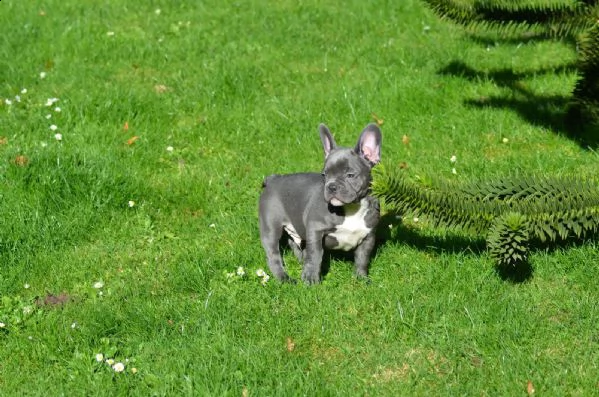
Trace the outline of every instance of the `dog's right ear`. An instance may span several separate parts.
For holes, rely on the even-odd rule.
[[[321,123],[319,127],[320,136],[324,150],[325,158],[328,157],[329,153],[337,147],[336,143],[329,129],[326,125]]]

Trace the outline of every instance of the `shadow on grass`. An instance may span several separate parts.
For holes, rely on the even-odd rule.
[[[530,262],[526,261],[521,263],[516,266],[508,265],[496,265],[495,270],[496,274],[503,280],[517,284],[527,282],[532,278],[533,274],[533,268]]]
[[[516,36],[507,36],[498,38],[497,36],[493,34],[487,35],[479,33],[473,33],[467,34],[470,40],[480,45],[488,46],[494,46],[498,43],[504,44],[517,45],[549,41],[553,42],[557,41],[555,36],[544,32],[531,32],[526,32]],[[577,44],[576,35],[566,35],[560,38],[560,41],[569,44],[574,48]]]
[[[417,230],[398,223],[398,217],[392,213],[383,216],[377,230],[377,249],[388,241],[398,242],[420,251],[431,252],[436,255],[445,253],[472,256],[479,256],[487,252],[486,243],[484,237],[471,237],[464,235],[433,236],[420,234]],[[536,239],[531,239],[528,253],[543,251],[551,254],[558,250],[565,250],[598,241],[599,233],[580,238],[573,237],[553,242],[543,242]],[[519,284],[529,281],[534,276],[534,268],[528,260],[515,265],[502,265],[496,264],[494,269],[498,277],[504,281]],[[395,232],[390,231],[389,225],[394,225]]]
[[[375,257],[379,249],[388,241],[394,241],[418,250],[431,253],[435,255],[448,254],[459,254],[476,257],[483,255],[487,251],[485,239],[481,237],[471,237],[454,234],[441,237],[420,234],[413,228],[407,227],[398,221],[398,217],[393,214],[386,214],[381,219],[377,229],[377,236],[375,248],[371,256]],[[533,277],[533,266],[527,261],[514,266],[507,266],[495,265],[495,271],[498,277],[504,281],[516,284],[527,282]],[[331,261],[341,261],[353,265],[353,251],[349,252],[330,250],[326,250],[321,264],[321,275],[324,279],[330,271]],[[581,244],[571,241],[566,243],[560,243],[549,246],[537,243],[533,244],[532,249],[545,249],[551,251],[556,249]],[[284,237],[279,244],[280,251],[285,254],[293,252]],[[393,225],[393,233],[391,229],[389,225]],[[298,264],[303,262],[297,258]]]
[[[599,135],[592,127],[588,127],[581,116],[570,106],[572,97],[561,95],[539,95],[528,88],[522,80],[534,75],[540,75],[554,73],[576,72],[577,68],[575,63],[520,72],[515,72],[509,69],[499,69],[486,72],[477,70],[460,61],[452,61],[450,64],[438,71],[439,74],[463,78],[474,82],[488,79],[499,87],[511,91],[505,95],[495,96],[485,96],[477,98],[465,99],[464,104],[479,108],[505,108],[514,110],[525,120],[534,125],[541,126],[564,135],[578,143],[582,147],[599,147]]]
[[[397,222],[397,216],[392,214],[388,214],[382,217],[377,230],[377,248],[386,241],[396,241],[415,249],[423,251],[432,252],[437,255],[444,253],[457,254],[464,254],[470,256],[480,256],[487,251],[485,239],[481,237],[471,237],[456,235],[450,235],[442,237],[424,235],[420,234],[414,229]],[[504,281],[515,283],[522,283],[530,280],[533,275],[533,266],[527,261],[515,266],[505,266],[495,265],[495,273]],[[395,232],[391,233],[389,226],[394,224]]]

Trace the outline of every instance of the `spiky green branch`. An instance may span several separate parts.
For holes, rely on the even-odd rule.
[[[526,260],[531,241],[552,242],[573,238],[580,239],[596,233],[599,229],[599,188],[594,183],[577,178],[553,177],[522,177],[502,180],[495,182],[478,182],[460,186],[444,182],[424,183],[411,180],[405,172],[388,173],[382,166],[375,175],[372,193],[384,200],[387,210],[403,215],[424,216],[430,219],[433,225],[459,229],[485,236],[490,253],[501,265],[515,265]]]
[[[582,116],[586,117],[589,121],[593,121],[599,125],[599,15],[597,15],[595,24],[591,30],[586,34],[580,42],[579,78],[573,92],[573,100],[576,107]]]

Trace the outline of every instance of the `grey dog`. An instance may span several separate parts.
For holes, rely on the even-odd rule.
[[[285,234],[288,238],[288,243],[303,266],[301,278],[306,284],[320,283],[324,248],[354,252],[355,272],[358,277],[367,277],[370,256],[375,245],[375,228],[380,218],[379,200],[370,195],[371,170],[380,160],[382,136],[379,127],[374,124],[367,125],[360,135],[355,148],[338,147],[327,126],[320,124],[319,129],[325,157],[323,173],[301,173],[282,175],[270,175],[264,181],[259,204],[259,216],[261,241],[266,253],[269,269],[279,281],[293,281],[284,269],[279,244]]]

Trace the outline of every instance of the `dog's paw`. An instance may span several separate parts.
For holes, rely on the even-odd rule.
[[[293,285],[297,284],[297,280],[294,278],[287,276],[285,278],[280,280],[282,283],[293,284]]]
[[[358,281],[363,283],[367,285],[370,285],[371,283],[371,278],[366,274],[356,274],[355,276]]]
[[[366,284],[370,284],[371,280],[369,276],[368,277],[368,272],[366,268],[356,268],[356,269],[354,274],[356,279]]]
[[[301,277],[304,282],[309,285],[317,284],[320,283],[320,275],[318,271],[304,269],[304,270]]]
[[[280,282],[283,283],[296,284],[297,282],[297,280],[291,277],[286,273],[285,272],[280,274],[275,274],[275,278]]]

